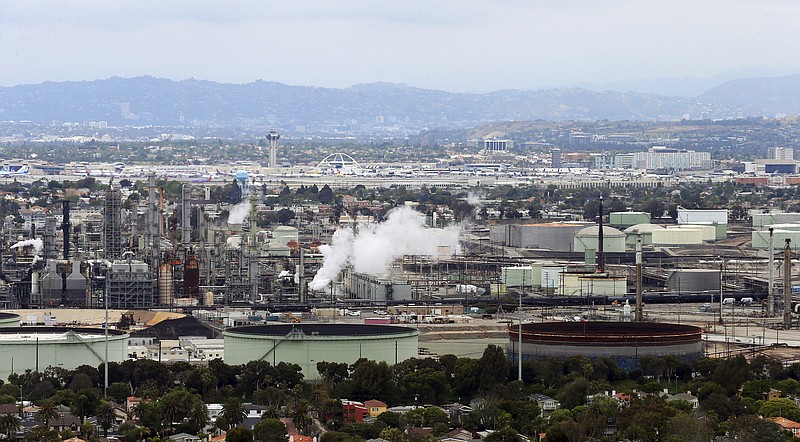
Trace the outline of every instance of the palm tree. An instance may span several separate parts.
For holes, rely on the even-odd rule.
[[[60,418],[61,414],[58,409],[54,403],[48,400],[43,402],[36,416],[36,419],[43,423],[47,429],[49,427],[49,423]]]
[[[17,432],[21,427],[21,419],[16,414],[12,413],[7,413],[0,416],[0,432],[4,433],[8,439],[12,439],[12,434]]]
[[[208,423],[208,409],[198,394],[192,401],[187,418],[189,425],[195,433],[202,431]]]
[[[243,422],[247,414],[242,402],[235,398],[230,398],[223,406],[221,415],[229,428],[233,428]]]
[[[104,437],[108,438],[107,437],[108,430],[113,424],[115,420],[115,415],[113,406],[109,402],[105,401],[101,401],[101,402],[97,409],[96,413],[96,417],[98,422],[104,431]]]

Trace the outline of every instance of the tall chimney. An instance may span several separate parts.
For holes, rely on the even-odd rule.
[[[62,225],[63,237],[63,259],[68,260],[70,255],[70,243],[69,239],[71,230],[70,216],[69,201],[65,200],[64,199],[63,203],[63,221]]]

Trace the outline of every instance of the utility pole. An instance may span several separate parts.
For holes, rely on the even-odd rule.
[[[518,380],[522,382],[522,328],[522,322],[523,318],[522,311],[522,298],[524,293],[525,287],[525,274],[526,268],[522,266],[522,289],[519,296],[519,304],[518,345],[517,355],[518,361]]]
[[[784,327],[788,330],[791,326],[791,296],[792,292],[791,279],[791,257],[790,238],[785,238],[784,259]]]
[[[642,322],[643,311],[642,281],[642,242],[641,233],[637,233],[636,254],[636,299],[635,322]]]

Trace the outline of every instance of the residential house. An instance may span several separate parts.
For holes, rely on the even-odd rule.
[[[667,401],[683,400],[690,403],[694,409],[699,407],[699,398],[688,391],[685,393],[681,393],[673,395],[668,394],[666,398]]]
[[[344,422],[357,423],[363,422],[365,417],[369,416],[369,411],[364,403],[343,399],[341,401],[343,410],[344,418]]]
[[[546,395],[536,393],[538,394],[533,394],[528,398],[532,401],[537,402],[543,415],[545,414],[549,414],[556,410],[560,407],[560,403],[556,400]]]
[[[795,438],[800,438],[800,423],[781,417],[774,417],[770,419],[777,423],[783,429],[792,433]]]
[[[199,442],[201,439],[197,436],[185,433],[180,433],[173,435],[169,436],[169,441],[182,442]]]
[[[773,388],[769,388],[771,389],[767,392],[763,393],[764,401],[768,401],[776,399],[781,398],[782,394],[782,392]]]
[[[377,400],[369,400],[363,403],[367,407],[370,417],[376,417],[386,411],[387,411],[387,405],[381,401]]]

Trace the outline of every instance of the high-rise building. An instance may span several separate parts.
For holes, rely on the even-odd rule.
[[[793,148],[783,147],[772,147],[768,149],[768,159],[786,160],[790,160],[794,159]]]
[[[560,148],[554,148],[550,150],[551,160],[551,167],[554,168],[560,168],[562,163],[562,153]]]

